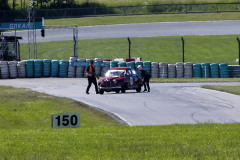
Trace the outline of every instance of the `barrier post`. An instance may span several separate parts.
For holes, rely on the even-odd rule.
[[[182,60],[184,64],[184,60],[185,56],[184,58],[185,51],[185,48],[184,47],[185,43],[183,37],[181,37],[182,43],[182,50],[183,58],[182,56],[183,59]]]
[[[129,48],[129,61],[131,58],[131,41],[129,37],[128,36]]]
[[[239,50],[239,56],[238,59],[239,57],[238,61],[240,66],[240,41],[238,37],[237,38]]]

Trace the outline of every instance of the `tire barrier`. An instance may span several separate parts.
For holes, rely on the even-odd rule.
[[[77,62],[77,58],[75,57],[70,57],[69,61],[68,74],[67,73],[69,79],[70,78],[75,78],[76,76],[76,67],[71,66],[71,62]]]
[[[76,69],[76,78],[83,78],[84,77],[84,73],[85,67],[83,66],[77,66]],[[86,62],[86,59],[77,59],[77,62]]]
[[[96,74],[98,77],[101,76],[101,72],[102,68],[103,67],[95,66],[95,70]],[[99,58],[95,58],[94,61],[95,62],[103,62],[103,59]]]
[[[45,59],[43,61],[43,77],[50,77],[51,75],[51,60]]]
[[[26,77],[29,78],[33,78],[34,76],[34,60],[27,60],[26,63]]]
[[[9,77],[9,69],[8,62],[6,61],[1,61],[0,64],[1,68],[0,66],[1,70],[1,78],[4,79],[8,79]]]
[[[8,62],[9,70],[9,77],[12,78],[17,78],[17,63],[19,62],[15,61],[10,61]]]
[[[184,63],[184,78],[193,78],[193,63],[191,62],[186,62],[188,63]]]
[[[110,68],[118,67],[118,63],[120,62],[116,61],[110,61]]]
[[[42,74],[43,72],[43,60],[34,60],[34,77],[36,78],[40,78],[44,75]]]
[[[201,67],[202,75],[203,78],[210,78],[210,63],[201,63]]]
[[[59,61],[57,60],[52,60],[51,63],[51,77],[58,77],[59,75]]]
[[[210,68],[211,78],[219,78],[219,63],[212,63],[214,64],[210,64]]]
[[[229,65],[226,63],[208,63],[194,64],[190,62],[185,63],[179,62],[175,64],[170,64],[162,62],[139,61],[135,62],[134,61],[128,62],[107,61],[103,61],[106,65],[102,67],[97,66],[96,69],[98,76],[104,76],[107,71],[113,66],[120,67],[130,67],[136,69],[138,65],[142,65],[144,69],[146,69],[148,73],[150,73],[152,78],[206,78],[226,78],[233,77],[240,78],[240,65]],[[76,67],[72,67],[70,62],[74,61],[81,62],[88,62],[92,59],[77,59],[71,56],[69,61],[65,60],[29,60],[19,61],[21,62],[13,61],[0,61],[0,79],[17,78],[30,78],[53,77],[69,77],[73,78],[75,77],[79,78],[86,77],[86,68],[88,67],[82,66]],[[102,59],[98,58],[94,58],[95,62],[102,62]],[[140,71],[136,73],[140,76]]]
[[[154,78],[158,78],[159,76],[159,63],[157,62],[152,62],[151,65],[151,77]]]
[[[126,62],[119,62],[118,65],[118,67],[126,67],[126,65],[127,67]]]
[[[184,76],[184,63],[183,62],[179,62],[177,63],[176,64],[176,78],[183,78]]]
[[[168,78],[168,63],[162,62],[163,63],[159,63],[159,78]]]
[[[220,77],[223,78],[229,78],[229,73],[228,64],[224,63],[220,63],[222,64],[219,64],[220,72]]]
[[[201,64],[193,64],[193,77],[196,78],[201,78],[202,77]]]
[[[230,65],[232,66],[228,66],[229,70],[229,77],[234,78],[240,78],[240,65]]]
[[[168,64],[168,78],[176,78],[176,64]]]
[[[60,60],[59,65],[59,76],[60,78],[64,78],[68,77],[68,70],[69,66],[68,65],[70,64],[69,61],[65,60]]]
[[[133,61],[129,62],[126,63],[127,67],[129,67],[133,69],[135,69],[135,62]]]
[[[19,78],[25,78],[26,76],[26,66],[25,68],[26,64],[26,61],[19,61],[17,65],[18,75]]]

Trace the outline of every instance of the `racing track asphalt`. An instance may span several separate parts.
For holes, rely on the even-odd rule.
[[[200,88],[200,86],[208,84],[213,85],[231,85],[240,86],[240,82],[203,83],[151,83],[151,93],[145,92],[136,93],[136,91],[128,91],[124,94],[121,93],[117,94],[113,92],[108,92],[103,95],[95,94],[93,85],[88,96],[85,92],[87,83],[87,79],[71,78],[40,78],[36,79],[14,79],[0,80],[0,86],[11,86],[19,88],[28,88],[35,91],[41,92],[60,97],[66,97],[83,102],[91,106],[110,112],[124,121],[129,125],[158,125],[181,124],[192,124],[208,122],[213,123],[240,123],[240,96],[222,92]]]
[[[78,39],[94,39],[109,38],[132,37],[142,37],[165,36],[173,36],[196,35],[236,35],[240,34],[239,25],[240,27],[240,21],[204,21],[182,22],[170,22],[148,23],[122,24],[118,25],[103,25],[95,26],[79,27],[78,32]],[[58,41],[69,40],[73,40],[73,35],[72,30],[66,29],[46,29],[45,37],[41,37],[40,30],[37,30],[37,42]],[[17,32],[17,36],[21,36],[24,38],[19,43],[28,43],[28,38],[27,31],[21,31]],[[8,35],[12,35],[15,33],[3,33]]]

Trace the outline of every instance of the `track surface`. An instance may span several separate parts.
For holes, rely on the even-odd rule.
[[[171,22],[149,23],[126,24],[114,25],[91,26],[85,27],[79,27],[78,31],[78,35],[79,39],[94,39],[109,38],[132,37],[142,37],[165,36],[172,36],[195,35],[236,35],[240,34],[239,25],[240,27],[240,21],[195,21],[193,22]],[[37,42],[58,41],[69,40],[73,40],[73,35],[72,30],[66,29],[47,29],[45,35],[44,39],[40,34],[40,30],[37,31]],[[23,40],[20,41],[20,43],[28,43],[28,38],[27,31],[21,31],[16,34],[23,37]],[[13,33],[6,33],[4,34],[13,34]]]
[[[0,85],[32,89],[32,90],[49,94],[56,96],[71,98],[75,100],[81,101],[87,104],[107,111],[117,116],[130,125],[154,125],[183,124],[192,124],[208,122],[215,123],[229,123],[240,122],[240,96],[230,94],[217,91],[209,90],[200,88],[200,86],[208,84],[213,85],[233,85],[240,86],[240,82],[210,83],[151,83],[151,93],[146,92],[136,93],[136,91],[128,91],[124,94],[121,93],[117,94],[113,92],[109,92],[102,95],[98,95],[94,93],[94,86],[91,87],[89,95],[85,94],[87,79],[69,78],[64,79],[60,78],[40,78],[38,79],[20,79],[0,80]]]

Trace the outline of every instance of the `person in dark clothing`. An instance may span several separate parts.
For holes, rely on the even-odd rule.
[[[151,76],[148,72],[144,69],[143,68],[140,64],[137,68],[141,73],[141,78],[143,79],[144,91],[147,91],[147,88],[149,93],[150,91],[150,87],[149,83]]]
[[[96,95],[97,94],[99,94],[97,85],[96,76],[99,80],[99,78],[96,74],[95,71],[95,67],[93,65],[93,60],[91,60],[89,66],[87,68],[87,72],[86,74],[88,78],[88,85],[86,90],[86,94],[89,94],[89,90],[92,84],[92,82],[95,86]]]

